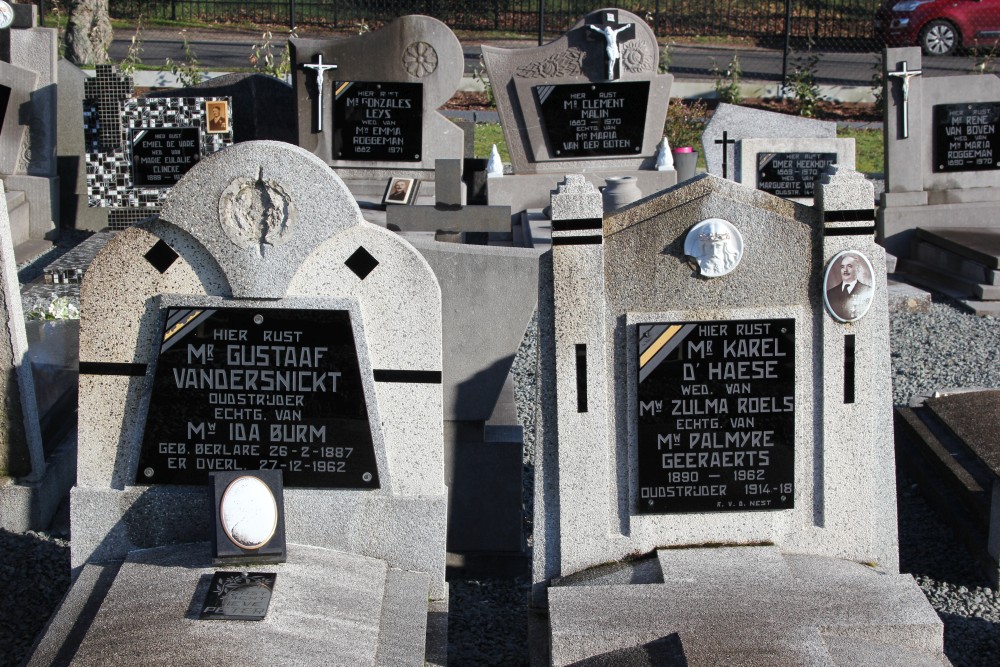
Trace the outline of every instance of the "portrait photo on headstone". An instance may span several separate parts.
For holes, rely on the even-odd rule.
[[[229,114],[227,101],[206,101],[206,115],[208,122],[207,129],[207,133],[214,134],[229,132]]]
[[[871,304],[874,291],[872,265],[866,256],[852,249],[838,253],[828,264],[825,273],[825,304],[831,315],[840,322],[855,322],[866,314]]]
[[[383,206],[394,204],[400,204],[405,205],[412,204],[416,197],[419,186],[419,179],[398,177],[391,177],[388,182],[383,197],[382,202]]]

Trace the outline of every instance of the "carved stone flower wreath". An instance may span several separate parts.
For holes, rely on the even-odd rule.
[[[219,204],[219,213],[223,229],[232,242],[242,247],[256,247],[263,257],[266,247],[278,245],[286,241],[297,221],[297,210],[289,195],[280,183],[272,180],[265,180],[262,171],[257,178],[236,178],[224,191]]]
[[[433,46],[425,42],[419,41],[410,44],[403,53],[403,66],[410,75],[420,78],[431,74],[437,69],[438,63],[438,56]]]
[[[646,42],[638,40],[631,40],[622,47],[622,63],[627,71],[637,73],[651,70],[653,59],[649,46]]]

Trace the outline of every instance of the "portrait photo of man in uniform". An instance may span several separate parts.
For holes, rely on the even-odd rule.
[[[853,251],[844,251],[835,256],[828,266],[826,274],[826,303],[830,312],[836,319],[847,322],[854,321],[864,316],[870,306],[874,292],[872,284],[872,267],[867,258],[860,253]]]

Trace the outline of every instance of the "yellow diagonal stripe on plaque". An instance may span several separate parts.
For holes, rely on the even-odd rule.
[[[655,341],[651,345],[640,357],[640,368],[644,366],[648,361],[654,357],[667,342],[682,329],[682,325],[672,325]]]
[[[165,342],[184,329],[189,323],[200,315],[204,310],[192,310],[186,318],[164,333],[163,340]]]
[[[336,89],[335,93],[335,97],[339,97],[347,88],[351,86],[353,82],[347,81],[349,82],[343,82],[340,87]]]

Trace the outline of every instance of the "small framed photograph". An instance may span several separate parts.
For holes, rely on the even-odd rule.
[[[229,131],[229,113],[227,101],[206,101],[207,133],[212,134],[225,133]]]
[[[382,202],[383,206],[395,204],[411,205],[416,198],[417,191],[419,187],[419,180],[414,178],[391,177],[388,181]]]

